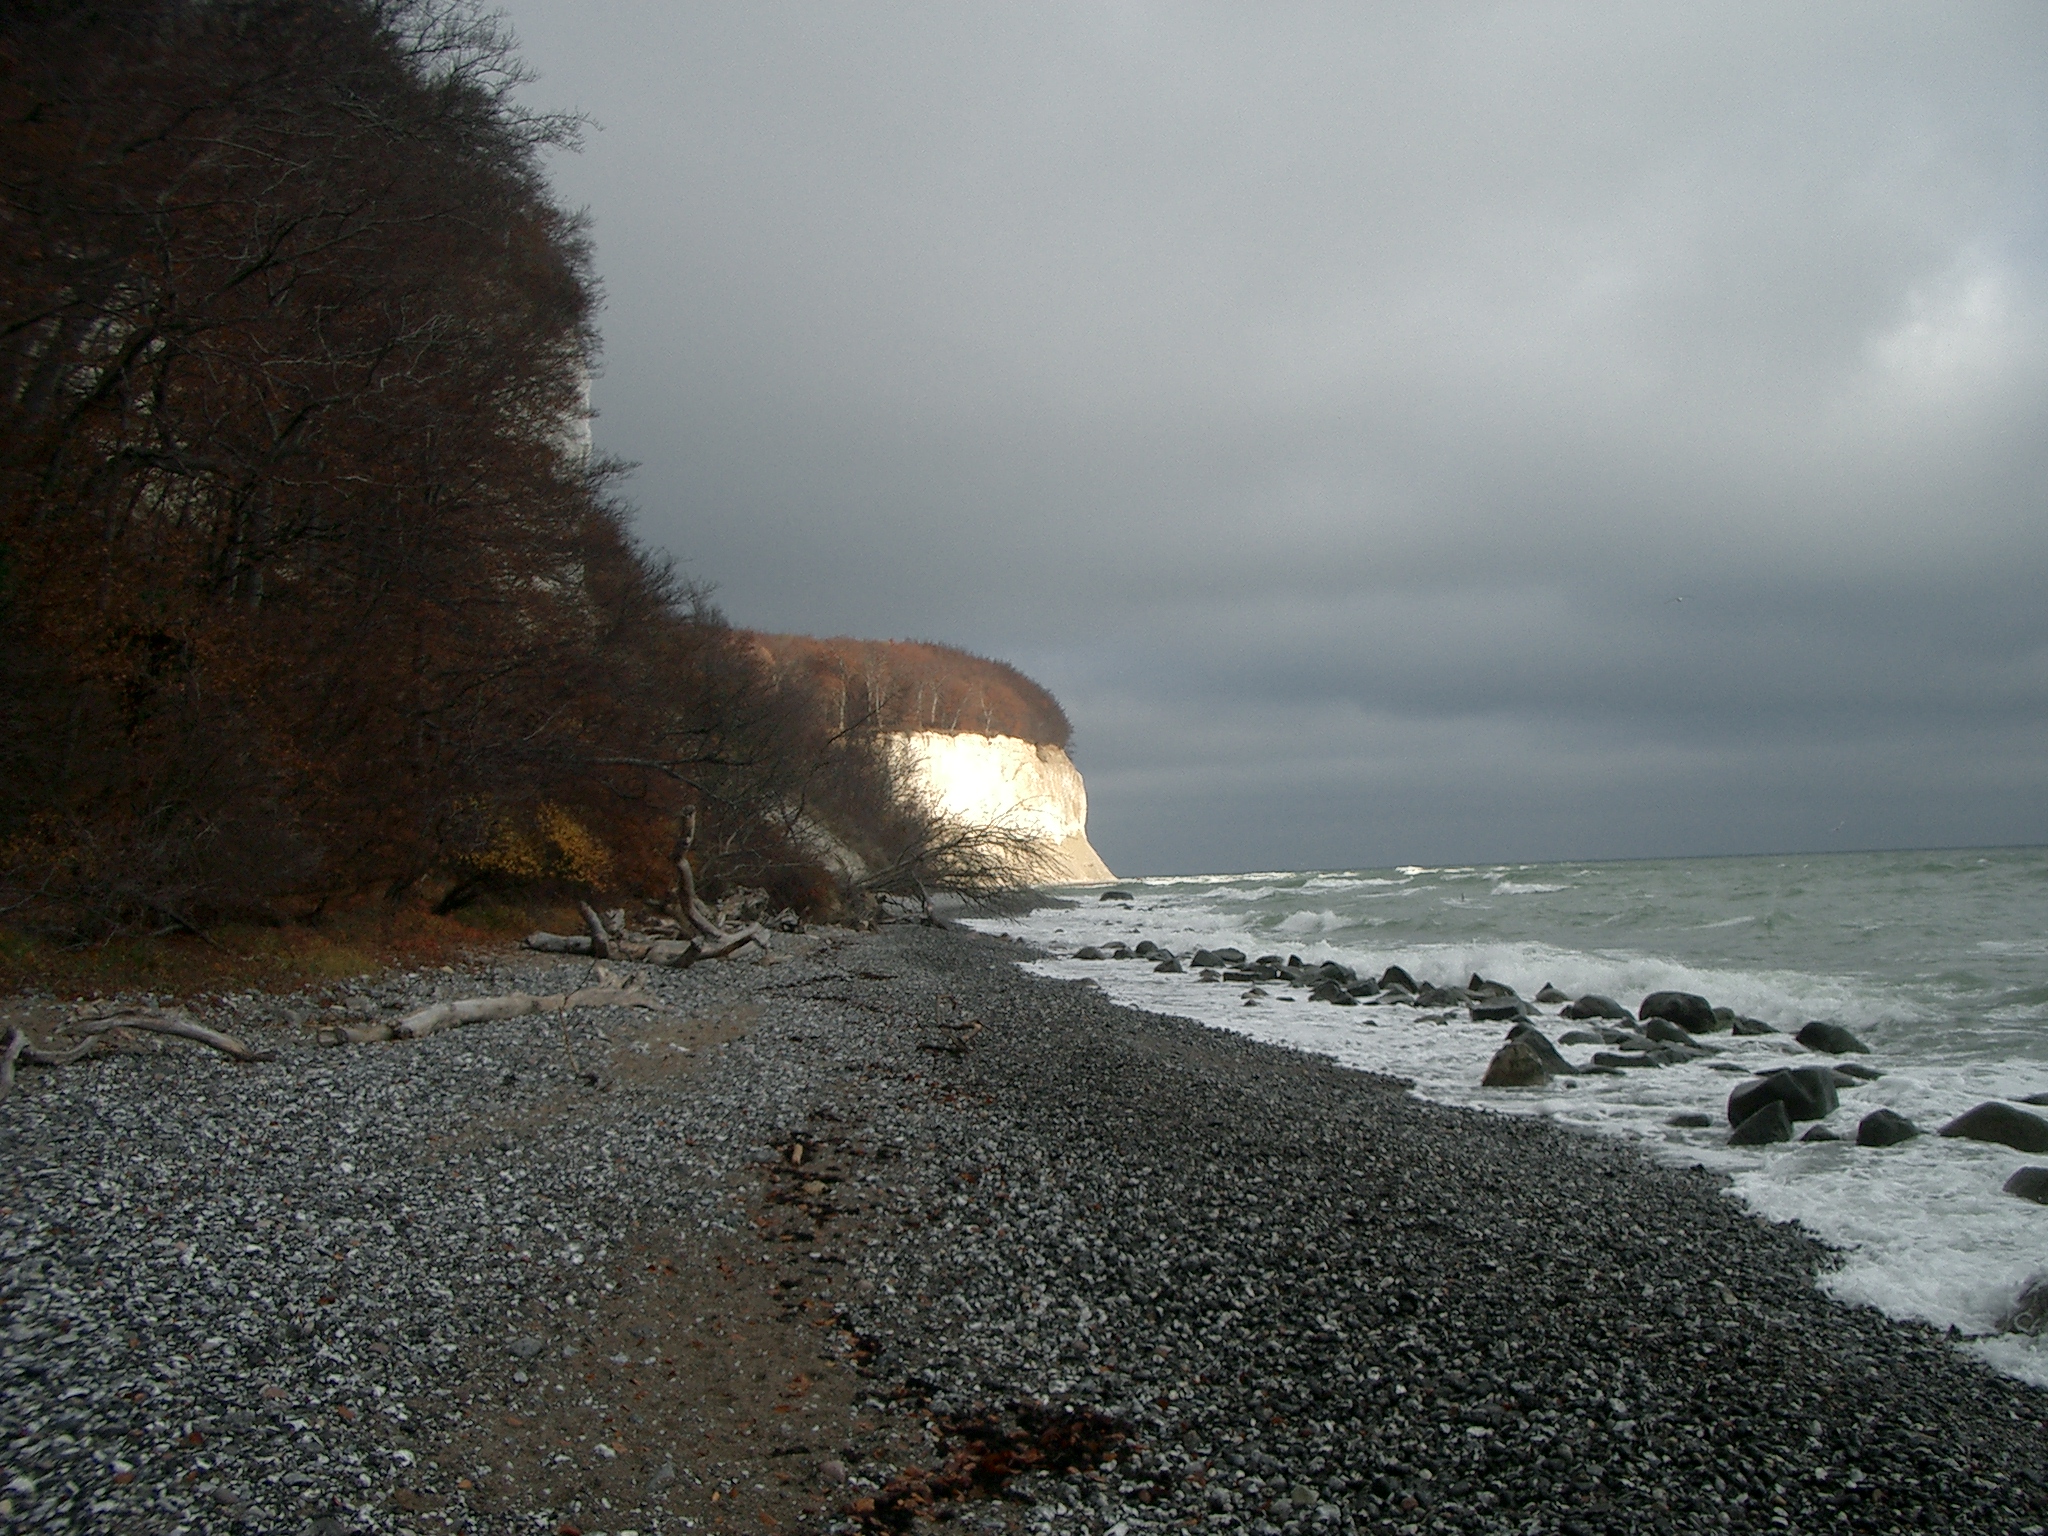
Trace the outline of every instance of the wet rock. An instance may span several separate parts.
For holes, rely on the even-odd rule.
[[[1535,1001],[1540,1005],[1553,1006],[1570,1003],[1571,998],[1551,984],[1547,982],[1536,992]]]
[[[1994,1101],[1978,1105],[1941,1128],[1939,1134],[1944,1137],[1968,1139],[2001,1144],[2029,1153],[2048,1152],[2048,1120],[2006,1104]]]
[[[1750,1146],[1786,1142],[1792,1140],[1792,1121],[1782,1100],[1770,1098],[1735,1125],[1728,1139],[1728,1146]]]
[[[1592,1045],[1603,1046],[1612,1043],[1604,1035],[1582,1030],[1574,1030],[1563,1033],[1559,1038],[1558,1044]]]
[[[1709,1115],[1699,1112],[1684,1112],[1668,1117],[1666,1124],[1675,1128],[1698,1129],[1710,1127],[1713,1122]]]
[[[1517,998],[1494,998],[1486,1000],[1475,1000],[1469,1006],[1469,1016],[1476,1022],[1499,1022],[1526,1017],[1526,1006]]]
[[[1680,1026],[1659,1016],[1645,1016],[1642,1033],[1648,1040],[1672,1044],[1690,1045],[1692,1036]]]
[[[1796,1033],[1795,1039],[1810,1050],[1828,1054],[1868,1053],[1869,1047],[1848,1030],[1838,1025],[1822,1021],[1812,1021],[1803,1025]]]
[[[1138,956],[1147,957],[1160,953],[1159,946],[1152,940],[1140,940],[1133,948],[1133,953]]]
[[[1116,901],[1131,902],[1135,899],[1132,893],[1121,889],[1113,889],[1101,893],[1098,900],[1104,902]]]
[[[2036,1166],[2026,1166],[2016,1170],[2001,1187],[2004,1193],[2039,1204],[2048,1205],[2048,1168]]]
[[[1482,1087],[1525,1087],[1546,1085],[1550,1081],[1552,1073],[1543,1055],[1526,1039],[1515,1039],[1503,1045],[1490,1061],[1482,1078]]]
[[[1465,989],[1476,998],[1519,998],[1514,988],[1504,983],[1487,979],[1475,972],[1470,976]]]
[[[1643,999],[1637,1011],[1638,1018],[1646,1021],[1652,1018],[1666,1019],[1693,1034],[1710,1033],[1720,1027],[1711,1004],[1700,995],[1673,991],[1662,991],[1650,994]]]
[[[1088,961],[1097,961],[1108,958],[1103,950],[1093,945],[1084,945],[1075,952],[1074,959]]]
[[[1880,1070],[1858,1063],[1836,1063],[1831,1067],[1838,1079],[1846,1078],[1862,1082],[1871,1082],[1881,1079],[1885,1074]]]
[[[1771,1101],[1783,1103],[1790,1119],[1798,1121],[1823,1119],[1838,1106],[1837,1089],[1827,1068],[1777,1069],[1738,1086],[1728,1100],[1727,1117],[1731,1125],[1739,1125]]]
[[[1397,986],[1412,995],[1418,993],[1420,989],[1411,975],[1398,965],[1390,965],[1383,972],[1378,982],[1382,988]]]
[[[2010,1307],[2001,1317],[1997,1325],[1999,1332],[2039,1336],[2048,1325],[2048,1275],[2036,1274],[2023,1284]]]
[[[1920,1136],[1923,1132],[1907,1118],[1889,1109],[1879,1109],[1865,1116],[1858,1124],[1856,1135],[1857,1144],[1866,1147],[1889,1147]]]
[[[1543,1033],[1528,1022],[1524,1021],[1514,1026],[1508,1033],[1508,1041],[1527,1043],[1539,1054],[1552,1074],[1558,1076],[1572,1075],[1576,1070]]]
[[[1169,955],[1153,966],[1154,972],[1170,974],[1180,974],[1184,972],[1184,968],[1179,960]]]
[[[1613,999],[1597,994],[1584,994],[1561,1011],[1564,1017],[1575,1020],[1596,1019],[1609,1019],[1632,1023],[1636,1018],[1630,1011]]]
[[[1754,1037],[1780,1033],[1774,1027],[1763,1021],[1751,1018],[1737,1016],[1732,1027],[1734,1034],[1738,1036]]]
[[[1842,1141],[1843,1137],[1836,1132],[1820,1125],[1813,1125],[1799,1138],[1802,1143],[1821,1143]]]
[[[1426,983],[1416,997],[1418,1006],[1436,1008],[1459,1006],[1469,1003],[1472,999],[1471,995],[1464,987],[1452,986],[1439,987]]]

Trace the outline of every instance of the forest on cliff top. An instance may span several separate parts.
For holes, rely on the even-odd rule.
[[[580,126],[519,105],[520,65],[489,14],[460,0],[121,0],[93,7],[29,0],[0,33],[0,923],[78,939],[307,917],[365,897],[460,903],[483,891],[522,884],[639,895],[668,888],[678,817],[695,807],[702,886],[765,885],[800,908],[831,905],[830,879],[798,832],[811,814],[879,843],[911,836],[873,738],[887,728],[1007,729],[1064,743],[1067,723],[1050,697],[1011,669],[938,648],[732,632],[699,589],[634,540],[616,465],[589,456],[583,429],[599,299],[586,229],[550,195],[541,160]]]

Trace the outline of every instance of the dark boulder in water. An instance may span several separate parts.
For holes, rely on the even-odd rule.
[[[1838,1106],[1837,1090],[1827,1068],[1777,1069],[1738,1086],[1728,1099],[1727,1116],[1730,1124],[1739,1126],[1769,1102],[1782,1102],[1790,1119],[1799,1121],[1823,1119]]]
[[[2006,1104],[1994,1101],[1978,1105],[1941,1128],[1939,1135],[1945,1137],[1969,1139],[2001,1144],[2030,1153],[2048,1152],[2048,1120]]]
[[[1156,955],[1160,949],[1154,941],[1146,940],[1141,940],[1133,948],[1133,953],[1141,957]]]
[[[1482,1087],[1518,1087],[1543,1086],[1551,1080],[1551,1070],[1542,1053],[1528,1039],[1510,1039],[1492,1058],[1482,1078]]]
[[[1381,987],[1397,986],[1412,994],[1419,992],[1420,988],[1411,975],[1398,965],[1389,965],[1378,980]]]
[[[1132,893],[1119,889],[1113,889],[1100,894],[1099,901],[1118,901],[1129,902],[1135,899]]]
[[[1810,1127],[1799,1139],[1804,1143],[1815,1143],[1838,1142],[1844,1140],[1839,1134],[1821,1125],[1816,1124]]]
[[[1760,1036],[1780,1033],[1774,1027],[1760,1020],[1737,1016],[1732,1027],[1736,1036]]]
[[[1712,1118],[1705,1113],[1695,1112],[1683,1112],[1669,1117],[1665,1124],[1677,1128],[1698,1129],[1711,1127]]]
[[[1537,1052],[1553,1076],[1575,1075],[1577,1069],[1559,1052],[1554,1044],[1538,1029],[1524,1021],[1515,1025],[1508,1033],[1508,1040],[1526,1042]]]
[[[1857,1127],[1856,1140],[1858,1145],[1868,1147],[1889,1147],[1917,1137],[1924,1133],[1908,1119],[1889,1109],[1879,1109],[1864,1117]]]
[[[1839,1055],[1869,1052],[1869,1047],[1844,1027],[1823,1021],[1812,1021],[1803,1025],[1796,1033],[1795,1039],[1810,1050],[1822,1053]]]
[[[1634,1023],[1636,1018],[1630,1011],[1613,999],[1597,994],[1585,994],[1562,1009],[1562,1016],[1571,1020],[1608,1019]]]
[[[1091,961],[1106,959],[1106,954],[1099,948],[1088,944],[1075,952],[1074,959]]]
[[[1735,1126],[1727,1140],[1730,1146],[1750,1146],[1786,1142],[1792,1139],[1792,1122],[1782,1100],[1772,1099],[1764,1103]]]
[[[1478,997],[1513,998],[1519,995],[1514,988],[1504,983],[1489,980],[1473,972],[1466,984],[1466,991]]]
[[[1245,957],[1242,951],[1233,948],[1209,949],[1203,948],[1196,951],[1189,963],[1198,968],[1218,968],[1244,964]]]
[[[1857,1063],[1835,1063],[1832,1068],[1838,1079],[1846,1078],[1862,1082],[1869,1082],[1881,1079],[1885,1074],[1880,1070]]]
[[[1154,966],[1155,972],[1170,974],[1182,974],[1184,969],[1180,961],[1171,955],[1167,955],[1164,959]]]
[[[1474,1000],[1469,1006],[1469,1015],[1475,1022],[1498,1022],[1526,1017],[1526,1005],[1516,998],[1496,998],[1484,1000]]]
[[[1572,1000],[1559,989],[1546,982],[1536,993],[1535,1002],[1547,1006],[1554,1006],[1568,1003]]]
[[[1662,1018],[1694,1034],[1714,1032],[1719,1026],[1713,1008],[1703,996],[1681,992],[1666,991],[1653,993],[1644,998],[1637,1011],[1639,1019]]]
[[[2039,1204],[2048,1205],[2048,1168],[2036,1166],[2026,1166],[2015,1171],[2003,1185],[2003,1192]]]
[[[1644,1019],[1643,1035],[1650,1040],[1667,1043],[1690,1045],[1692,1036],[1680,1026],[1661,1017],[1649,1016]]]

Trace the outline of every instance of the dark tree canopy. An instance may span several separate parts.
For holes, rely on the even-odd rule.
[[[0,25],[0,918],[82,936],[308,912],[338,895],[438,885],[445,905],[497,884],[540,881],[625,892],[665,889],[679,811],[697,807],[699,881],[777,885],[799,903],[825,879],[801,830],[828,805],[839,825],[899,823],[875,731],[918,722],[1066,740],[1059,707],[1018,673],[938,648],[737,637],[667,563],[640,551],[583,430],[597,300],[583,228],[549,193],[539,157],[577,125],[520,109],[509,39],[468,0],[115,0],[95,6],[27,0]]]
[[[641,556],[577,440],[593,346],[594,293],[580,225],[548,197],[537,154],[574,126],[514,108],[515,64],[493,26],[462,6],[348,0],[122,0],[16,5],[0,39],[0,709],[0,875],[12,903],[64,909],[87,926],[190,921],[287,896],[408,882],[452,852],[525,844],[542,861],[608,863],[659,794],[589,770],[589,756],[674,756],[676,721],[653,695],[680,697],[726,644],[665,569]],[[565,850],[532,827],[543,805],[594,835]]]

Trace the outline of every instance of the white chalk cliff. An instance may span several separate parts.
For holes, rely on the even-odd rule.
[[[1043,840],[1052,849],[1048,867],[1038,873],[1037,883],[1053,885],[1109,882],[1116,878],[1086,839],[1087,796],[1081,775],[1060,747],[1037,744],[1014,736],[926,731],[890,733],[899,772],[948,816],[973,825],[1000,823]]]

